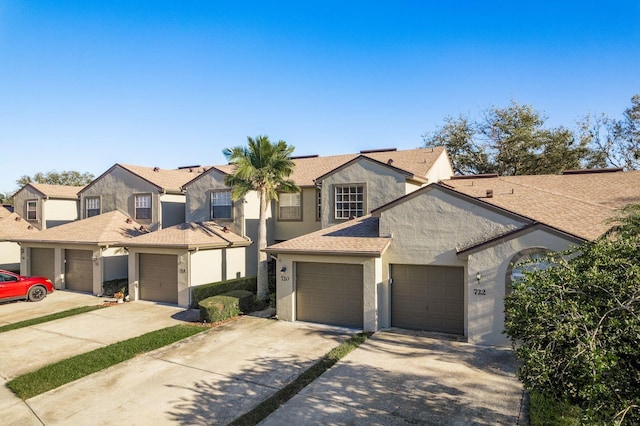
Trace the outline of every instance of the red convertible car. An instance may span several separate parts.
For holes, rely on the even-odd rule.
[[[28,299],[33,302],[42,300],[47,294],[55,291],[50,280],[44,277],[27,277],[4,270],[0,270],[0,302],[12,300]]]

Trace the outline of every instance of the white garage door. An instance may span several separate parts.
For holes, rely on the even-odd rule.
[[[296,320],[359,328],[363,328],[363,265],[315,263],[299,262],[296,265]]]
[[[392,265],[391,304],[391,322],[393,327],[458,334],[464,334],[464,269],[460,267],[432,266],[418,265]]]

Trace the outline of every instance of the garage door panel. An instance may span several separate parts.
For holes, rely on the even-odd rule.
[[[177,255],[143,254],[139,254],[139,278],[140,298],[146,300],[176,304],[178,303],[178,280]]]
[[[30,265],[30,276],[44,276],[54,282],[55,276],[55,269],[54,267],[55,263],[54,248],[31,248],[30,253],[31,258]]]
[[[362,328],[363,322],[363,296],[362,265],[312,263],[302,262],[296,264],[296,315],[298,320],[345,326]]]
[[[460,267],[452,267],[417,265],[392,265],[392,326],[406,328],[460,334],[464,333],[464,269]]]
[[[65,288],[73,290],[93,293],[93,266],[92,259],[93,253],[89,250],[75,250],[67,249],[65,252]]]

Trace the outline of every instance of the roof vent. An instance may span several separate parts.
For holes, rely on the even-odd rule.
[[[312,155],[308,155],[298,156],[293,156],[289,158],[293,160],[298,159],[317,158],[320,156],[316,154]]]
[[[141,225],[139,229],[141,231],[146,232],[147,230],[147,228],[143,225]]]
[[[153,170],[155,172],[157,172],[161,169],[158,167],[154,167]]]
[[[390,158],[390,159],[387,160],[387,164],[389,165],[393,165],[391,164],[395,161],[394,160]]]
[[[128,224],[132,223],[132,219],[130,218],[126,218],[126,223]]]
[[[587,174],[608,173],[619,172],[623,171],[623,168],[599,168],[597,169],[587,169],[571,170],[567,170],[562,172],[562,175]]]
[[[486,192],[486,198],[493,198],[493,193],[494,195],[493,189],[487,189]]]
[[[381,152],[388,152],[397,151],[397,148],[384,148],[382,149],[363,150],[360,151],[360,154],[376,153]]]
[[[223,232],[228,233],[230,231],[228,227],[226,226],[225,225],[222,229]]]
[[[30,224],[27,228],[28,230],[32,230],[33,228],[32,224],[31,226]]]
[[[21,217],[17,216],[16,218],[15,216],[15,220],[16,222],[21,220]]]

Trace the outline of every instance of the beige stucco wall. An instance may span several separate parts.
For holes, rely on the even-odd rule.
[[[43,220],[44,220],[43,225],[45,228],[49,228],[74,221],[78,219],[78,201],[76,200],[48,199],[49,200],[43,200],[43,209],[44,213]]]
[[[443,151],[441,155],[437,158],[427,174],[428,183],[432,183],[447,179],[454,175],[454,172],[448,157],[446,151]]]
[[[223,277],[223,280],[226,280],[244,277],[251,274],[247,274],[246,270],[247,258],[246,260],[247,249],[244,247],[236,247],[234,248],[224,249],[226,256],[226,273]]]
[[[311,188],[302,188],[302,194],[301,198],[302,208],[302,220],[298,221],[280,221],[278,218],[278,203],[274,201],[274,239],[276,241],[282,241],[290,239],[316,231],[321,229],[322,222],[316,219],[316,187]]]
[[[0,269],[5,269],[16,270],[16,271],[20,269],[20,251],[21,247],[18,243],[5,241],[0,241]]]
[[[223,255],[223,249],[218,249],[216,250],[204,250],[191,253],[189,269],[190,277],[190,283],[192,286],[216,282],[223,280],[223,265],[222,261]]]
[[[364,184],[366,189],[365,204],[365,215],[374,209],[405,195],[406,187],[406,176],[403,174],[383,165],[364,159],[360,160],[324,178],[322,182],[322,228],[330,226],[344,221],[335,219],[335,200],[334,185],[349,184]]]
[[[506,335],[502,334],[504,327],[504,302],[507,270],[515,255],[528,248],[544,248],[553,251],[561,251],[567,249],[572,243],[556,234],[541,230],[536,230],[520,236],[489,247],[479,252],[468,255],[467,283],[468,313],[468,338],[470,342],[488,345],[510,345]],[[479,282],[476,278],[478,271],[482,275]]]
[[[86,218],[85,197],[100,197],[101,214],[115,210],[120,210],[135,219],[135,194],[151,194],[152,204],[152,220],[136,220],[140,223],[145,225],[154,230],[160,226],[160,220],[161,216],[160,207],[160,196],[158,188],[134,174],[126,170],[116,166],[111,171],[95,181],[80,193],[80,209],[82,218]]]
[[[43,229],[43,214],[44,212],[42,195],[29,186],[25,186],[14,195],[14,211],[26,220],[27,214],[26,201],[37,200],[37,212],[36,214],[37,220],[28,222],[39,229]]]
[[[375,331],[380,328],[379,322],[378,307],[379,302],[378,297],[379,289],[383,284],[382,262],[380,258],[370,258],[350,256],[327,256],[279,254],[276,268],[277,274],[276,278],[277,294],[277,311],[278,319],[288,321],[296,321],[295,272],[295,262],[342,263],[363,265],[363,330]],[[287,268],[285,272],[280,272],[283,267]]]

